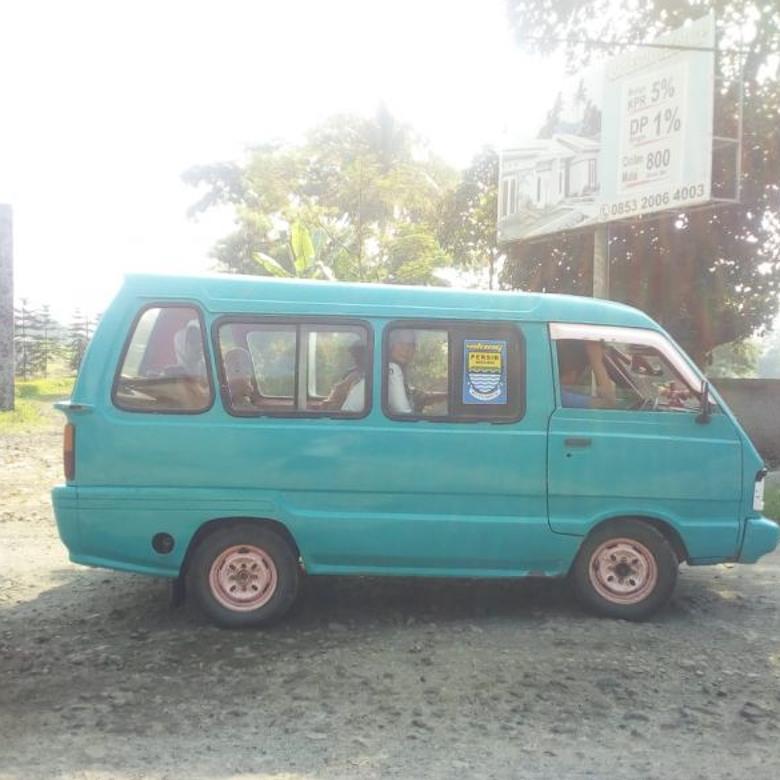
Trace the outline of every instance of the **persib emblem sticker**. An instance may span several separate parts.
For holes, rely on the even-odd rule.
[[[464,340],[463,404],[507,404],[506,368],[507,344],[505,340]]]

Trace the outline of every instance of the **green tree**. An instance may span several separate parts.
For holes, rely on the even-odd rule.
[[[751,340],[720,345],[711,352],[711,362],[707,369],[707,376],[715,378],[721,377],[728,378],[756,378],[758,362],[761,352],[761,348],[759,344]]]
[[[214,246],[213,254],[222,269],[233,272],[391,282],[397,278],[424,284],[437,281],[431,267],[450,263],[439,242],[437,227],[442,201],[457,179],[456,173],[430,153],[425,142],[406,125],[399,123],[382,107],[375,118],[367,119],[351,116],[335,116],[310,132],[301,146],[267,145],[252,148],[243,162],[194,167],[184,174],[184,181],[203,190],[202,198],[189,210],[192,216],[218,205],[233,207],[236,229]],[[411,266],[402,261],[403,249],[414,234],[425,250],[425,258]]]
[[[26,298],[22,298],[14,309],[14,334],[15,372],[17,376],[24,380],[34,375],[35,371],[35,345],[37,328],[36,313]]]
[[[59,339],[60,325],[52,318],[49,305],[44,305],[36,315],[35,320],[34,355],[35,374],[47,377],[52,361],[60,354],[61,346]]]
[[[780,379],[780,328],[776,328],[769,336],[766,341],[763,352],[758,361],[758,375],[762,378],[769,378]]]
[[[69,366],[75,373],[79,370],[87,347],[92,335],[98,318],[93,319],[87,314],[83,313],[77,308],[74,312],[68,331],[67,351]]]
[[[509,18],[520,45],[546,53],[563,46],[562,41],[592,39],[623,42],[647,40],[700,16],[706,8],[715,10],[722,49],[739,45],[739,29],[753,30],[742,68],[745,89],[741,204],[712,210],[668,215],[656,220],[612,225],[610,241],[612,289],[614,298],[642,307],[663,323],[703,366],[715,346],[743,339],[769,325],[777,310],[780,285],[780,193],[777,172],[780,167],[780,84],[777,77],[777,58],[780,53],[780,16],[774,3],[715,0],[705,5],[697,0],[671,0],[623,5],[618,13],[610,0],[534,2],[530,0],[507,0]],[[531,245],[512,247],[507,260],[504,281],[508,286],[587,293],[590,288],[591,237],[585,236],[559,236]],[[738,60],[733,56],[720,56],[720,90],[716,96],[715,128],[720,135],[734,134]],[[573,69],[586,64],[595,48],[572,43],[566,50]],[[723,171],[716,164],[712,175],[717,181]]]
[[[437,271],[451,264],[451,258],[442,248],[432,230],[412,224],[403,224],[398,226],[393,235],[386,237],[383,245],[385,282],[400,284],[421,284],[434,285],[441,284],[441,280],[437,275]]]
[[[493,147],[485,146],[462,174],[459,184],[446,198],[443,205],[439,231],[440,244],[449,252],[457,265],[466,269],[478,270],[487,268],[489,277],[488,286],[493,289],[496,267],[504,255],[497,244],[496,229],[498,178],[498,154]]]
[[[548,112],[544,123],[537,136],[542,139],[548,139],[552,137],[559,122],[563,108],[563,97],[561,92],[558,92],[554,103]]]

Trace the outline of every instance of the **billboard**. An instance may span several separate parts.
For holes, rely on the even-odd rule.
[[[626,52],[571,79],[555,96],[535,139],[508,144],[500,154],[498,221],[498,240],[503,243],[533,238],[660,211],[707,203],[711,196],[712,141],[715,26],[712,14],[656,39],[651,45]]]

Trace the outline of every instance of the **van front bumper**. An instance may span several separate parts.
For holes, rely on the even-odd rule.
[[[52,500],[59,536],[70,553],[78,549],[80,542],[78,519],[78,511],[77,490],[74,486],[61,485],[55,487],[52,491]]]
[[[780,525],[764,516],[747,518],[744,537],[738,560],[742,563],[755,563],[761,557],[775,550],[780,542]]]

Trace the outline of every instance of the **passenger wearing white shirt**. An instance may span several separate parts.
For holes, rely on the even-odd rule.
[[[387,379],[388,407],[391,414],[412,415],[418,412],[420,407],[447,398],[447,392],[427,392],[410,388],[406,383],[405,369],[414,358],[417,349],[416,332],[411,329],[394,329],[389,336],[389,355]],[[364,371],[352,371],[345,383],[351,381],[346,397],[339,409],[345,412],[363,412],[365,401],[365,380]],[[356,364],[363,368],[363,353],[359,360],[356,354]]]
[[[413,414],[415,410],[411,402],[405,376],[404,369],[413,358],[416,352],[416,333],[410,329],[396,329],[390,332],[389,344],[388,383],[388,406],[391,413],[398,414]]]
[[[346,398],[341,407],[341,411],[348,412],[360,412],[364,411],[365,399],[365,378],[361,377],[351,388],[348,393]]]
[[[366,345],[361,340],[352,344],[349,348],[354,364],[347,374],[333,386],[328,397],[322,401],[321,408],[326,409],[335,409],[346,412],[358,413],[364,411],[365,405],[365,377]]]
[[[407,372],[410,364],[414,361],[417,350],[417,332],[411,329],[395,329],[390,332],[389,343],[389,356],[387,378],[387,402],[390,413],[401,415],[421,414],[426,407],[439,402],[447,403],[448,391],[428,391],[410,386],[407,381]],[[444,409],[436,412],[436,416],[447,414],[446,404]]]

